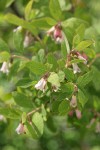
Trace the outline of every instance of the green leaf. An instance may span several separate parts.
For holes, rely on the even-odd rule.
[[[23,87],[21,88],[26,88],[32,86],[34,86],[34,81],[33,81],[28,78],[26,78],[19,80],[16,84],[16,86]]]
[[[59,114],[62,115],[66,115],[67,111],[68,113],[69,108],[69,104],[67,100],[63,100],[60,104],[58,110],[59,110]]]
[[[43,118],[44,121],[47,121],[47,114],[44,104],[42,104],[41,111]]]
[[[62,56],[66,61],[67,55],[67,50],[65,40],[61,43],[61,52]]]
[[[53,18],[57,20],[58,21],[60,21],[62,18],[62,13],[59,2],[58,0],[54,1],[56,0],[50,0],[49,6],[50,12]]]
[[[71,60],[70,63],[72,64],[73,63],[77,63],[84,62],[84,60],[78,59],[73,59],[75,60]]]
[[[94,58],[96,55],[95,51],[94,50],[90,48],[86,48],[84,51],[86,55],[90,58]]]
[[[25,18],[26,20],[30,20],[30,17],[32,9],[33,0],[30,0],[25,8]]]
[[[57,74],[54,72],[52,72],[49,77],[48,79],[48,83],[49,82],[53,85],[59,87],[60,85],[59,77],[58,74]]]
[[[5,16],[5,20],[12,24],[19,26],[21,26],[26,29],[27,29],[33,33],[33,34],[37,34],[37,32],[34,26],[32,26],[34,25],[29,22],[25,21],[25,20],[18,17],[17,16],[10,13],[9,13]]]
[[[94,86],[97,91],[100,91],[100,71],[97,67],[93,66],[92,65],[93,73],[94,71],[93,76],[93,77],[92,81]]]
[[[79,34],[76,34],[73,39],[73,49],[75,47],[81,42]]]
[[[79,103],[82,105],[83,108],[86,103],[88,99],[87,98],[83,92],[82,90],[78,89],[78,99]]]
[[[93,76],[93,70],[90,71],[82,76],[79,77],[77,81],[77,82],[80,88],[81,86],[82,88],[86,86],[91,80],[92,82]]]
[[[42,116],[40,113],[36,112],[37,113],[33,114],[32,121],[35,127],[36,132],[38,137],[40,137],[43,133],[44,124]]]
[[[57,61],[53,54],[51,53],[50,52],[47,56],[47,61],[48,63],[53,65],[52,68],[52,70],[56,71],[54,70],[56,70],[58,66]]]
[[[23,52],[23,40],[22,33],[19,31],[13,33],[14,46],[17,52]]]
[[[26,64],[26,65],[30,70],[32,72],[37,75],[42,75],[47,72],[47,69],[45,65],[41,63],[33,61],[31,61]]]
[[[4,51],[5,52],[0,52],[0,63],[5,62],[3,61],[8,61],[10,58],[10,54],[8,52]]]
[[[42,64],[43,61],[44,63],[45,55],[44,49],[40,49],[38,53],[38,56],[39,60]]]
[[[63,71],[59,70],[58,74],[59,78],[59,81],[62,82],[64,81],[65,77],[65,73]]]
[[[62,26],[65,27],[69,27],[74,29],[78,27],[79,25],[83,23],[83,24],[87,26],[89,24],[87,22],[83,20],[78,18],[73,17],[71,18],[70,18],[62,22]]]
[[[54,113],[58,113],[58,109],[59,105],[61,102],[61,101],[56,100],[58,101],[53,101],[52,104],[52,112]]]
[[[12,93],[15,103],[16,101],[16,104],[22,107],[29,108],[33,108],[33,106],[32,102],[29,97],[28,97],[25,95],[21,93],[15,92]]]
[[[76,34],[78,34],[80,38],[81,42],[82,41],[84,37],[85,29],[86,28],[84,24],[81,24],[76,30]]]
[[[67,68],[63,70],[65,71],[64,72],[66,76],[65,76],[68,81],[73,81],[75,78],[75,74],[74,76],[73,70],[72,70],[68,68]]]
[[[35,19],[31,22],[31,26],[32,25],[39,29],[48,30],[50,28],[52,27],[50,26],[53,26],[58,23],[53,19],[49,17],[42,17],[44,18]]]
[[[15,1],[13,0],[7,0],[6,5],[6,7],[8,7]]]
[[[74,87],[73,83],[69,82],[70,83],[63,84],[61,87],[62,94],[63,93],[67,93],[67,95],[72,95],[72,94],[74,91]]]
[[[26,112],[23,112],[22,115],[22,124],[24,124],[25,123],[27,119],[27,115]]]
[[[63,59],[59,59],[57,62],[59,66],[60,69],[63,69],[65,65],[65,60]]]
[[[75,48],[75,49],[80,51],[83,50],[93,44],[93,41],[89,40],[85,40],[87,41],[83,41],[78,44]]]
[[[56,23],[54,20],[48,17],[44,17],[46,18],[42,18],[33,20],[31,24],[36,27],[40,29],[48,30],[48,28],[50,28],[52,24],[55,25]],[[51,25],[50,26],[50,24],[51,24]]]
[[[63,55],[68,56],[65,54],[69,54],[70,52],[70,48],[68,39],[65,33],[63,31],[63,37],[64,39],[61,46]],[[66,49],[67,53],[65,51]],[[66,57],[65,58],[66,60]]]
[[[34,139],[37,139],[38,137],[36,131],[32,122],[31,123],[27,122],[25,124],[25,131],[28,136]]]
[[[11,108],[0,108],[0,114],[1,114],[8,118],[13,119],[20,119],[21,111],[17,110],[19,109]]]
[[[5,41],[3,41],[0,37],[0,51],[10,51],[8,46]]]
[[[12,77],[13,75],[13,77],[17,75],[18,69],[19,69],[20,61],[17,61],[13,63],[10,68],[9,76]]]

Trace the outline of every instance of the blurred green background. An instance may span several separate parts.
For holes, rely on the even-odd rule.
[[[58,117],[54,116],[53,118],[49,118],[48,125],[45,129],[44,132],[43,136],[38,140],[34,140],[30,138],[27,138],[25,135],[23,136],[18,135],[14,132],[18,124],[8,119],[5,121],[0,120],[0,150],[100,150],[100,133],[96,134],[94,130],[87,130],[83,127],[79,128],[75,128],[71,125],[70,124],[70,119],[68,124],[66,121],[66,117]],[[97,40],[100,41],[100,0],[77,0],[75,1],[80,1],[80,5],[75,6],[75,10],[74,10],[73,14],[69,13],[67,14],[66,10],[70,9],[71,5],[73,4],[75,0],[59,0],[68,18],[71,16],[77,17],[85,20],[88,21],[91,27],[90,29],[92,34],[94,31],[94,35],[95,35]],[[28,1],[29,0],[0,0],[0,37],[2,37],[9,44],[11,48],[13,47],[12,36],[11,38],[11,33],[15,26],[7,24],[4,19],[4,15],[9,12],[13,13],[20,17],[24,17],[24,9]],[[35,12],[33,13],[37,14],[37,17],[42,17],[40,16],[48,15],[48,11],[46,5],[48,5],[49,1],[50,0],[35,0],[35,5],[34,3]],[[94,63],[97,65],[98,69],[100,68],[100,61],[99,59]],[[96,51],[99,53],[100,49],[97,48],[100,47],[100,42],[98,42]],[[3,94],[2,95],[3,92],[0,85],[0,98],[1,98]],[[7,87],[8,89],[10,85],[8,83]],[[51,120],[52,124],[49,124]],[[1,80],[0,83],[2,82]]]

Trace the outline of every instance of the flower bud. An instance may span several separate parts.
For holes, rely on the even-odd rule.
[[[0,115],[0,121],[2,121],[4,117],[3,115]]]
[[[16,129],[17,134],[20,134],[25,133],[24,126],[21,122]]]
[[[71,101],[70,102],[70,106],[75,108],[77,106],[77,102],[76,97],[77,96],[73,95]]]
[[[25,36],[23,44],[25,49],[27,47],[32,43],[33,39],[32,35],[28,32],[27,32]]]
[[[73,117],[74,113],[74,110],[70,110],[68,113],[69,116],[72,117]]]
[[[80,110],[79,109],[75,109],[76,117],[79,119],[81,119],[82,115]]]
[[[57,43],[61,43],[63,41],[63,37],[61,28],[57,27],[56,26],[54,33],[54,38]]]

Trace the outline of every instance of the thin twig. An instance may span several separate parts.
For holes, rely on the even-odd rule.
[[[18,58],[29,61],[31,60],[23,56],[13,55],[10,57],[14,58]]]
[[[41,109],[41,107],[39,107],[35,109],[28,113],[27,116],[28,117],[34,113]]]

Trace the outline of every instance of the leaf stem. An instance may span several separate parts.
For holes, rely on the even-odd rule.
[[[66,36],[64,32],[63,31],[63,36],[64,38],[67,51],[68,55],[70,52],[70,48],[67,37]]]

